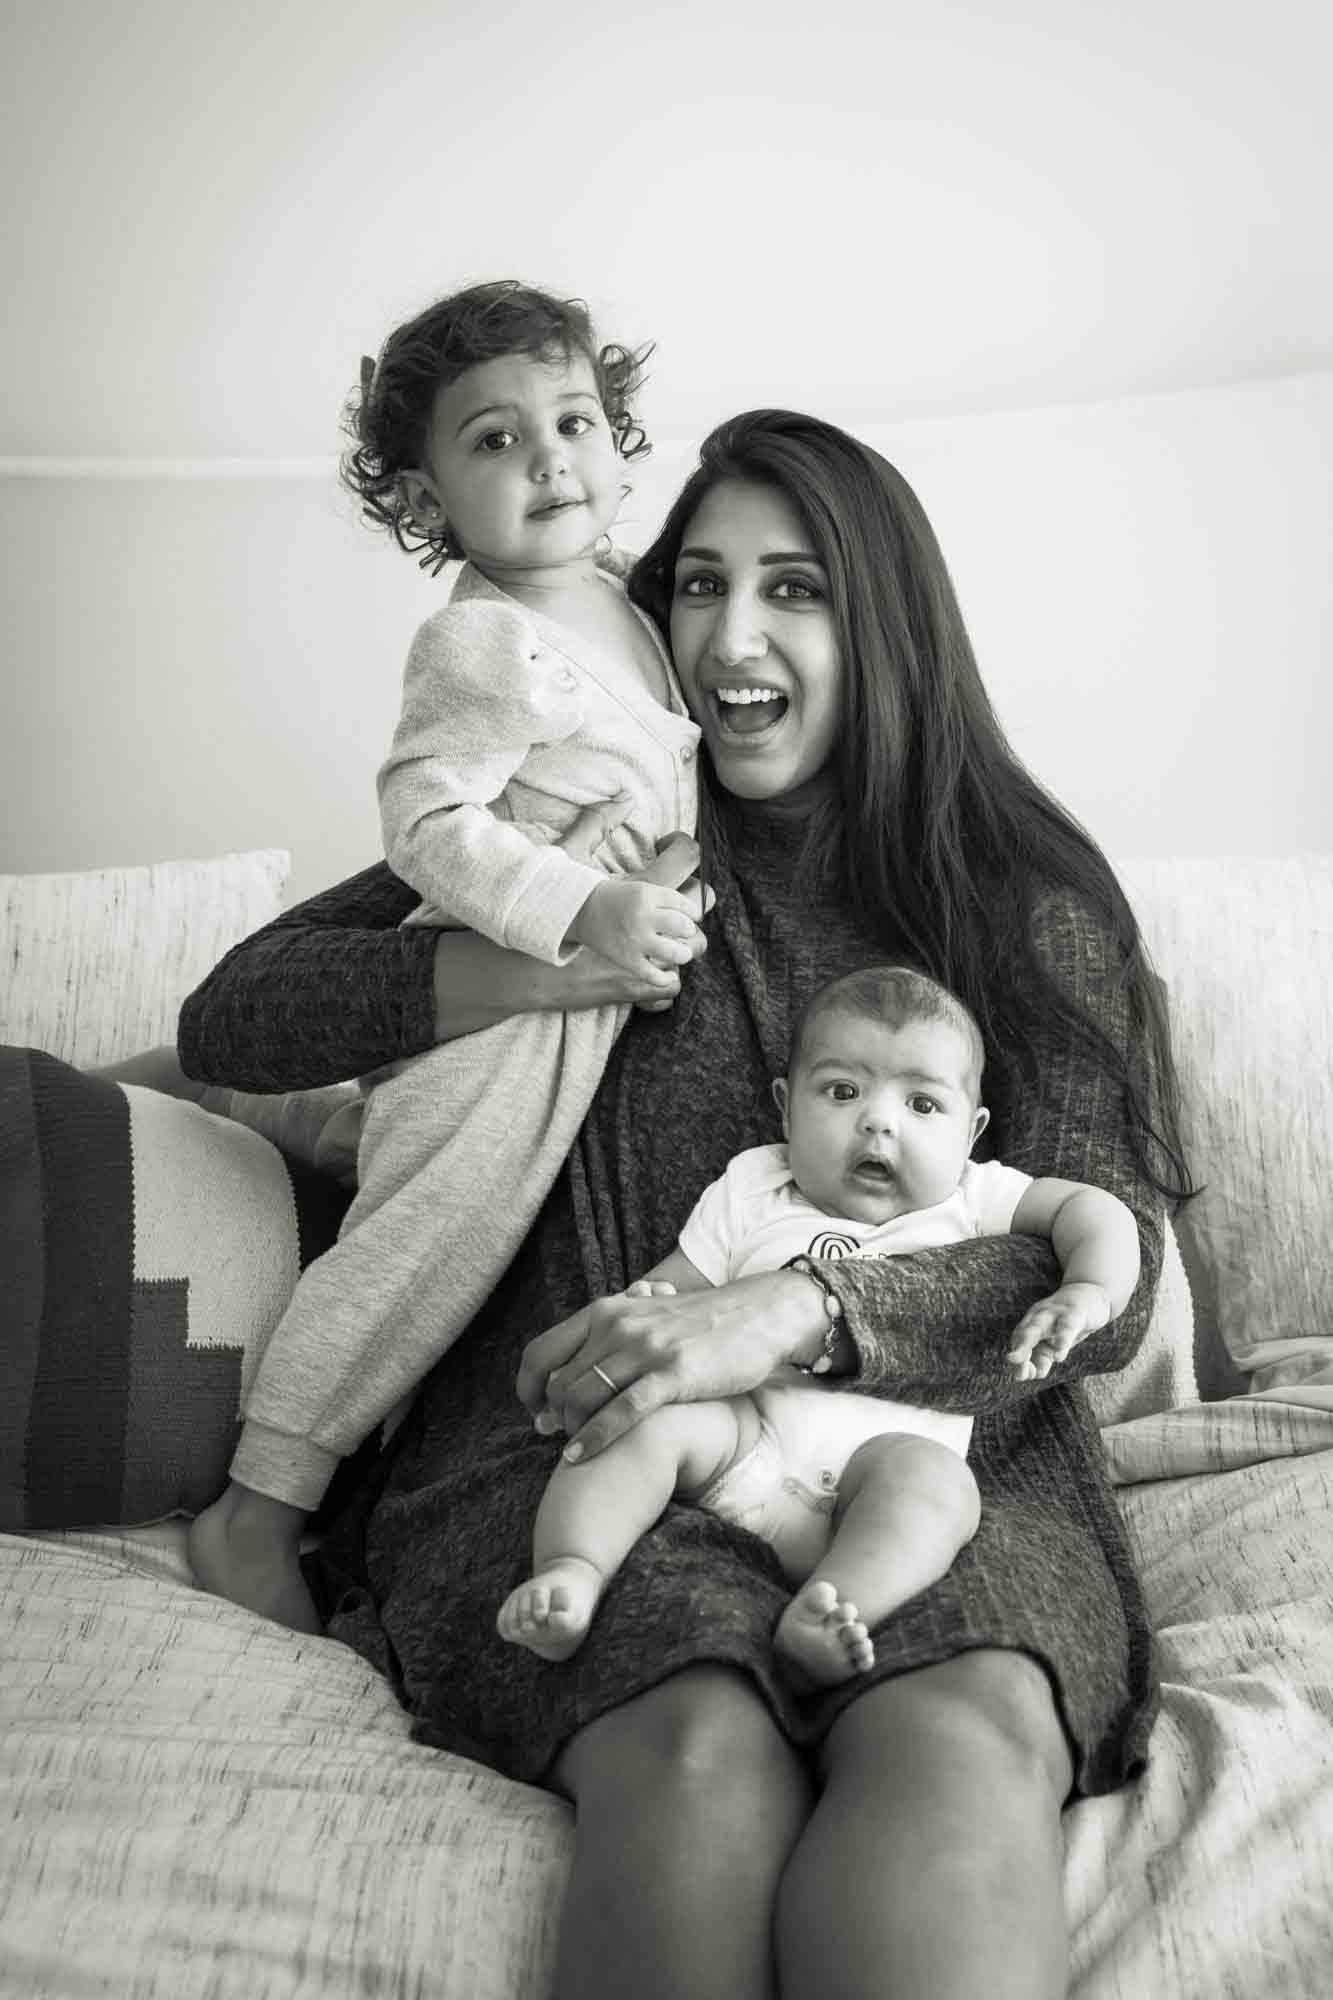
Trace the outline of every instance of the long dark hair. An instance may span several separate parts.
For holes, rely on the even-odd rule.
[[[926,514],[908,482],[882,456],[833,425],[793,412],[764,408],[718,425],[701,447],[700,461],[630,579],[629,592],[668,638],[676,561],[686,530],[707,493],[726,479],[778,488],[798,511],[829,577],[831,611],[844,666],[845,718],[834,752],[836,796],[812,824],[810,862],[874,924],[887,916],[920,966],[960,996],[979,1021],[988,1048],[1009,1052],[1028,1080],[1036,1078],[1035,1038],[1053,1010],[1084,1038],[1125,1091],[1139,1164],[1161,1193],[1177,1202],[1194,1192],[1180,1137],[1178,1091],[1162,994],[1128,902],[1097,843],[1023,766],[1007,740],[982,682],[948,569]],[[1147,1048],[1151,1071],[1143,1075],[1054,979],[1033,944],[1034,906],[1051,891],[1066,891],[1098,915],[1118,946],[1130,1015]],[[716,786],[706,780],[705,826],[719,826]]]

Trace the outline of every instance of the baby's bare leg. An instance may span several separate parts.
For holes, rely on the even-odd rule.
[[[784,1612],[774,1642],[796,1685],[834,1685],[870,1668],[875,1657],[867,1629],[946,1573],[960,1549],[975,1533],[981,1512],[975,1479],[963,1459],[936,1441],[902,1432],[870,1439],[853,1453],[840,1483],[838,1521],[827,1553]]]
[[[508,1595],[496,1621],[501,1636],[552,1661],[567,1658],[584,1638],[601,1594],[637,1539],[653,1525],[676,1490],[699,1491],[736,1453],[738,1430],[735,1408],[727,1401],[667,1405],[640,1422],[595,1457],[572,1465],[561,1459],[547,1484],[534,1525],[533,1575]]]

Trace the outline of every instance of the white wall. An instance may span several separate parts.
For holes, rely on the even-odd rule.
[[[511,272],[589,298],[607,336],[660,342],[642,412],[660,444],[625,539],[646,535],[707,426],[760,401],[805,407],[870,435],[898,459],[936,516],[998,705],[1020,750],[1115,852],[1333,846],[1327,790],[1333,434],[1333,233],[1328,226],[1333,10],[1292,0],[1169,0],[1112,8],[1103,0],[837,0],[814,13],[798,0],[621,0],[621,4],[412,0],[44,0],[13,13],[0,72],[0,180],[9,285],[0,325],[0,472],[8,643],[0,749],[0,868],[63,868],[274,842],[294,848],[298,892],[370,859],[377,849],[371,780],[393,717],[402,654],[436,590],[353,520],[328,471],[342,397],[394,318],[466,280]]]
[[[1019,752],[1115,855],[1266,853],[1333,847],[1333,576],[1333,372],[1280,382],[864,430],[915,484],[941,535],[995,702]],[[60,869],[272,844],[293,848],[297,895],[376,858],[373,773],[391,729],[405,644],[440,588],[358,521],[327,470],[272,477],[163,477],[146,468],[142,477],[11,477],[0,481],[13,681],[0,748],[0,869]],[[641,473],[623,539],[645,540],[692,460],[690,447],[663,443]]]

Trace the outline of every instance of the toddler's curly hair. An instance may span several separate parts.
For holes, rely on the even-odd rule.
[[[339,463],[342,483],[360,499],[363,517],[390,532],[403,551],[420,554],[420,566],[434,574],[463,553],[445,524],[428,532],[412,518],[401,493],[400,475],[422,465],[435,401],[440,389],[476,365],[508,355],[585,357],[592,367],[597,390],[620,455],[628,461],[647,455],[652,446],[628,404],[643,382],[652,342],[637,349],[598,343],[587,306],[581,299],[562,300],[512,279],[475,285],[436,302],[388,335],[377,361],[363,358],[360,384],[345,406],[343,427],[352,444]]]

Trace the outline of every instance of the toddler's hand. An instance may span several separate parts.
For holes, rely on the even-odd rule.
[[[1086,1336],[1109,1323],[1112,1302],[1099,1284],[1082,1281],[1064,1284],[1054,1293],[1030,1307],[1016,1329],[1006,1357],[1021,1381],[1046,1378],[1055,1362],[1063,1360]]]
[[[696,954],[696,927],[688,901],[671,888],[630,878],[617,878],[595,887],[570,926],[567,939],[587,946],[627,972],[638,976],[667,967],[688,965]]]

